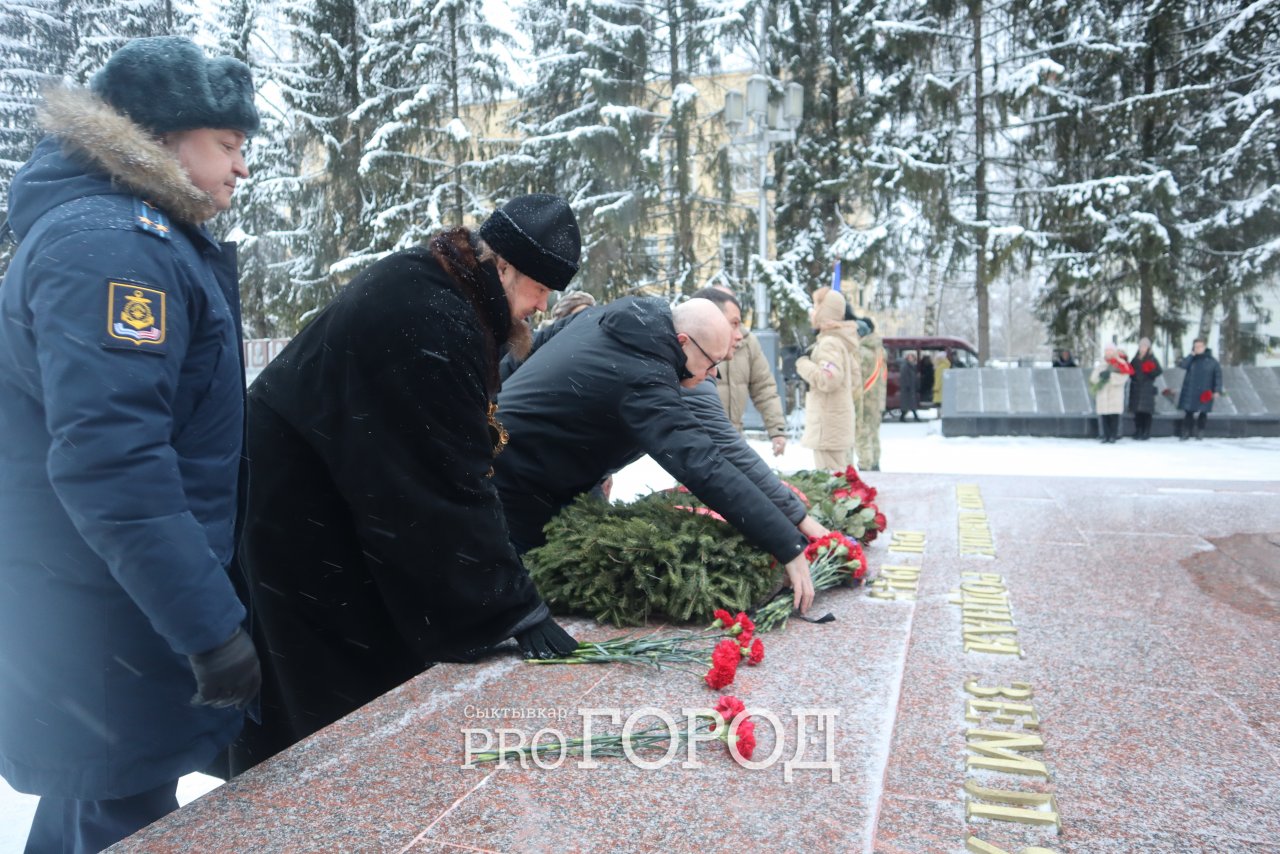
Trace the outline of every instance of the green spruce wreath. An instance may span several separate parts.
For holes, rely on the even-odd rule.
[[[691,494],[659,491],[629,504],[610,504],[582,495],[546,525],[547,544],[527,553],[524,559],[538,590],[555,613],[583,614],[617,626],[641,625],[653,618],[705,622],[711,620],[713,609],[746,610],[765,601],[781,584],[782,568],[772,566],[772,558],[750,545],[731,525],[710,516],[676,508],[703,506]]]

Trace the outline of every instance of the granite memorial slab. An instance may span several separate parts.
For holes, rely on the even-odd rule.
[[[746,767],[714,740],[646,764],[622,757],[500,764],[473,761],[475,744],[583,735],[583,709],[596,710],[593,733],[615,733],[634,715],[647,725],[717,701],[696,672],[620,665],[542,666],[522,662],[513,648],[475,665],[441,664],[114,847],[111,851],[694,852],[741,845],[776,851],[937,853],[998,852],[1275,851],[1280,837],[1280,674],[1280,483],[1213,484],[1164,481],[874,474],[889,528],[867,551],[878,578],[869,586],[820,593],[812,615],[833,614],[826,624],[793,620],[784,631],[765,634],[766,659],[725,690],[760,711],[755,767]],[[622,632],[577,618],[567,625],[581,639],[602,639]],[[657,623],[643,632],[674,631]]]

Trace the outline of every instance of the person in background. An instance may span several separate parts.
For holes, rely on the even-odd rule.
[[[1184,418],[1181,426],[1180,439],[1184,441],[1194,436],[1196,440],[1202,440],[1208,414],[1212,411],[1215,396],[1222,394],[1222,376],[1221,367],[1203,338],[1196,338],[1193,343],[1193,351],[1179,362],[1179,367],[1186,370],[1179,395],[1178,408],[1184,412]]]
[[[508,438],[496,409],[499,353],[504,345],[522,355],[532,343],[527,317],[544,309],[550,291],[565,289],[578,270],[581,236],[575,216],[565,200],[545,193],[512,198],[475,230],[460,226],[438,232],[425,245],[392,253],[364,270],[272,361],[249,390],[248,451],[251,473],[240,558],[251,596],[254,637],[265,650],[262,725],[249,724],[232,749],[232,770],[239,774],[442,661],[471,662],[511,637],[531,659],[566,654],[577,644],[554,620],[513,548],[491,471]]]
[[[887,392],[887,357],[873,318],[869,315],[865,317],[853,317],[859,339],[859,365],[862,378],[861,394],[852,389],[855,408],[855,449],[858,468],[865,471],[880,471],[880,429]]]
[[[533,352],[554,335],[567,320],[596,304],[595,298],[589,292],[575,291],[564,295],[552,306],[550,316],[534,331],[529,353]],[[508,346],[499,366],[499,377],[503,383],[520,365],[527,356],[522,356]]]
[[[919,378],[920,398],[923,403],[931,405],[934,401],[933,397],[935,378],[934,364],[930,355],[924,354],[920,357],[919,366]]]
[[[774,373],[757,338],[748,331],[743,330],[743,338],[735,349],[735,357],[726,361],[718,368],[719,376],[717,390],[726,413],[737,430],[742,433],[744,416],[748,396],[754,404],[761,417],[770,440],[774,456],[781,456],[785,451],[787,439],[783,409]],[[723,286],[712,286],[717,289],[732,294],[732,290]],[[704,288],[692,296],[699,297],[709,289]]]
[[[229,207],[237,182],[248,175],[242,147],[259,124],[250,69],[232,57],[209,58],[187,38],[133,39],[114,53],[85,89],[52,89],[40,114],[48,134],[12,180],[8,224],[21,241],[0,287],[0,708],[0,773],[16,791],[40,795],[26,852],[97,852],[175,810],[178,778],[209,765],[238,733],[261,680],[257,652],[241,625],[246,613],[226,569],[232,559],[245,408],[235,245],[217,243],[205,224]]]
[[[915,352],[907,352],[899,362],[899,420],[904,421],[909,411],[916,421],[920,420],[916,411],[919,405],[919,376],[917,364],[917,357]]]
[[[951,368],[951,351],[947,351],[937,357],[934,367],[934,382],[933,401],[941,408],[942,401],[943,379],[945,372]]]
[[[1104,362],[1095,368],[1091,377],[1091,386],[1095,396],[1095,409],[1101,421],[1101,434],[1100,441],[1104,443],[1115,443],[1119,436],[1119,422],[1125,406],[1125,385],[1131,370],[1127,361],[1114,345],[1107,345],[1104,350]]]
[[[1052,367],[1059,368],[1074,368],[1078,366],[1069,349],[1063,348],[1055,353],[1054,359],[1052,361]]]
[[[818,334],[811,353],[797,358],[796,370],[809,386],[805,409],[805,429],[800,444],[813,449],[816,469],[830,472],[844,469],[849,465],[848,453],[855,440],[854,393],[862,390],[862,381],[856,321],[845,321],[845,296],[840,292],[825,286],[814,292],[810,319]]]
[[[1129,362],[1133,372],[1129,389],[1129,409],[1134,415],[1134,439],[1141,441],[1150,440],[1153,415],[1156,397],[1155,382],[1162,372],[1162,368],[1151,350],[1151,340],[1144,336],[1139,342],[1136,354]]]
[[[764,497],[775,505],[808,538],[818,538],[830,532],[807,513],[806,507],[779,478],[729,421],[716,391],[716,380],[708,378],[692,387],[682,387],[681,392],[685,403],[714,441],[718,450],[726,459],[750,478]],[[743,351],[735,345],[744,334],[741,322],[741,308],[734,294],[721,288],[709,287],[695,292],[694,298],[705,298],[717,305],[730,323],[734,338],[728,361]]]
[[[543,323],[540,329],[548,327],[557,321],[575,314],[595,305],[596,301],[593,295],[584,291],[575,291],[564,295],[555,302],[551,309],[549,319]]]

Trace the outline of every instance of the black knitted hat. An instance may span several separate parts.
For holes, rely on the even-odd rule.
[[[521,272],[547,287],[557,290],[564,290],[578,270],[581,247],[581,234],[572,209],[562,198],[548,194],[530,194],[514,198],[490,216],[480,228],[479,235],[491,249]]]
[[[90,88],[106,102],[138,124],[158,134],[200,128],[230,128],[252,135],[259,128],[259,116],[254,103],[254,91],[251,70],[242,62],[228,55],[210,59],[189,39],[172,36],[133,39],[115,52],[90,82]]]

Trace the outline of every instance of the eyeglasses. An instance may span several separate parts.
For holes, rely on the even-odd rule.
[[[724,358],[717,360],[710,356],[704,348],[703,349],[693,336],[685,333],[687,338],[691,341],[703,356],[707,359],[710,364],[710,368],[716,368],[726,360]]]

